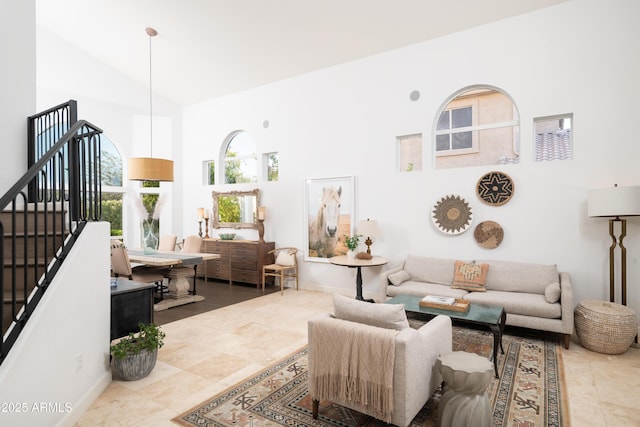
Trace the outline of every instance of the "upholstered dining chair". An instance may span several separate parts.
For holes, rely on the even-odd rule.
[[[115,277],[125,277],[131,280],[146,283],[155,283],[155,291],[160,295],[160,299],[162,299],[165,288],[163,285],[164,275],[158,272],[143,268],[137,269],[133,269],[130,262],[127,250],[124,245],[117,243],[113,243],[111,246],[111,269]]]
[[[158,250],[163,251],[175,251],[176,249],[177,237],[176,235],[161,235],[159,243]]]
[[[182,242],[181,252],[186,253],[198,253],[202,252],[202,248],[203,238],[197,235],[188,235]],[[193,264],[193,288],[192,292],[195,296],[196,292],[196,284],[197,276],[196,278],[198,264]]]
[[[284,279],[288,277],[295,278],[296,284],[296,290],[298,290],[298,270],[297,255],[298,249],[291,247],[284,247],[274,249],[268,252],[268,254],[273,254],[275,261],[273,264],[263,265],[262,282],[262,290],[265,291],[265,281],[267,276],[277,277],[279,279],[281,294],[283,296],[284,284]]]

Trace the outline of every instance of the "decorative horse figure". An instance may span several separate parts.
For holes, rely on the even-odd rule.
[[[316,217],[310,222],[309,229],[309,250],[312,255],[315,251],[315,256],[324,258],[333,257],[338,238],[337,234],[340,211],[341,186],[337,188],[323,188],[320,206]]]

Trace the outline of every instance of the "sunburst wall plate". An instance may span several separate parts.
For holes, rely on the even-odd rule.
[[[507,203],[512,197],[514,190],[514,184],[511,178],[503,172],[493,171],[484,175],[478,180],[476,188],[477,194],[478,196],[484,203],[495,206],[499,206]]]
[[[466,231],[472,222],[473,218],[472,208],[461,196],[449,195],[444,197],[434,205],[432,212],[432,220],[435,226],[442,232],[446,234],[453,235],[461,234]]]

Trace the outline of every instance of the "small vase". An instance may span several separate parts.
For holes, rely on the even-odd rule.
[[[356,258],[356,252],[351,250],[347,251],[347,259],[350,261],[354,261]]]
[[[159,242],[159,220],[155,219],[156,220],[146,220],[142,222],[142,243],[145,254],[151,254],[156,253],[158,248]]]

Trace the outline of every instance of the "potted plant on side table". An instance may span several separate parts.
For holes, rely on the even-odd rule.
[[[356,256],[356,252],[355,252],[358,246],[360,241],[361,235],[357,234],[356,235],[349,237],[351,236],[344,235],[345,240],[344,241],[346,247],[348,248],[347,257],[350,260],[354,260]]]
[[[155,365],[157,358],[157,352],[164,344],[165,333],[155,323],[147,324],[139,323],[139,332],[131,333],[110,347],[110,351],[112,358],[112,369],[115,379],[127,381],[131,381],[141,379],[149,375]]]

